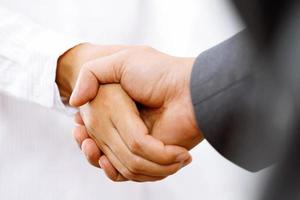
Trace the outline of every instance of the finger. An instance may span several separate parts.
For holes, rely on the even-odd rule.
[[[114,174],[118,173],[117,171],[110,162],[105,155],[103,155],[101,156],[101,152],[99,148],[97,146],[96,142],[92,141],[89,140],[83,144],[83,148],[82,150],[88,160],[92,165],[97,167],[100,166],[105,172],[108,176],[117,176]],[[83,126],[81,126],[77,128],[79,128],[81,133],[84,137],[82,136],[82,142],[80,142],[80,147],[84,140],[85,140],[89,138],[86,128]],[[101,158],[104,164],[100,165],[100,162],[99,162]],[[99,165],[95,165],[95,164],[97,161]],[[99,154],[101,157],[98,160]]]
[[[69,103],[73,106],[77,107],[82,105],[93,99],[97,93],[98,83],[93,77],[94,74],[90,74],[88,70],[85,70],[85,63],[82,67],[82,69],[79,74],[75,88],[79,87],[78,91],[85,91],[84,96],[80,96],[80,94],[76,95],[72,94]],[[93,60],[112,55],[116,53],[129,48],[131,46],[125,45],[92,45],[87,47],[89,48],[85,50],[89,52],[88,54],[89,60]],[[87,88],[90,90],[85,90]],[[74,90],[73,94],[76,91]],[[90,49],[93,48],[93,50]]]
[[[94,166],[99,168],[100,166],[98,161],[99,161],[101,155],[101,151],[100,150],[97,146],[96,143],[91,139],[89,138],[84,140],[81,147],[83,152],[87,159],[90,164]]]
[[[84,65],[80,71],[76,84],[69,101],[70,105],[77,107],[82,105],[90,101],[96,97],[98,91],[99,83],[119,83],[121,78],[122,72],[123,71],[122,66],[125,55],[124,50],[117,53],[104,57],[90,61],[84,64]]]
[[[99,164],[102,169],[103,169],[107,177],[113,181],[121,182],[128,181],[125,177],[121,175],[111,163],[108,159],[107,156],[103,155],[102,155],[99,160]]]
[[[81,116],[80,112],[77,112],[74,116],[74,121],[75,123],[80,125],[84,125],[84,122]]]
[[[118,134],[117,130],[114,129],[110,130],[110,134],[103,134],[103,135],[107,136],[103,138],[103,141],[110,149],[122,164],[124,166],[132,173],[137,174],[141,174],[149,176],[167,176],[173,174],[179,170],[182,166],[184,164],[180,162],[168,165],[161,165],[150,161],[136,155],[131,152],[124,143],[123,141]],[[96,135],[93,129],[92,129],[88,131],[91,135],[91,137],[95,137],[92,135]],[[114,165],[118,170],[121,173],[119,169],[118,169],[116,165]],[[112,162],[113,162],[110,158],[108,159]],[[107,156],[106,152],[104,152]],[[99,144],[98,145],[100,148]]]
[[[103,151],[108,158],[114,166],[120,173],[122,175],[119,175],[113,179],[112,180],[117,182],[122,181],[125,179],[126,179],[138,182],[155,181],[161,180],[162,179],[166,177],[149,176],[140,174],[136,174],[128,170],[120,161],[117,157],[111,150],[108,146],[103,143],[100,142],[100,146],[101,146]]]
[[[84,140],[89,138],[89,136],[85,127],[81,125],[78,125],[74,127],[72,131],[73,132],[73,136],[79,147],[81,148],[82,144],[82,143]]]
[[[178,162],[184,162],[191,157],[189,153],[185,148],[179,146],[171,145],[165,145],[164,143],[148,134],[148,129],[140,117],[135,105],[129,106],[130,104],[134,103],[123,90],[118,90],[119,93],[124,93],[126,94],[122,95],[122,101],[115,105],[119,111],[123,115],[117,115],[119,114],[112,115],[112,121],[121,137],[128,148],[132,153],[139,156],[156,163],[164,165],[171,164]]]

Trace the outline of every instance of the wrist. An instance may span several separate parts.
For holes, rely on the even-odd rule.
[[[196,58],[184,58],[185,62],[184,72],[181,74],[184,74],[184,84],[183,84],[185,89],[183,90],[185,91],[184,94],[186,104],[185,107],[188,113],[189,113],[188,117],[191,125],[191,128],[195,131],[193,132],[198,132],[198,133],[203,139],[203,135],[200,129],[199,129],[198,125],[194,111],[194,106],[192,102],[191,85],[191,81],[192,71]]]
[[[83,63],[84,62],[80,62],[80,55],[82,50],[81,49],[85,46],[90,44],[80,44],[65,52],[64,54],[59,57],[57,64],[56,78],[56,82],[58,86],[61,97],[68,99],[70,98],[72,92],[74,87],[81,67]]]

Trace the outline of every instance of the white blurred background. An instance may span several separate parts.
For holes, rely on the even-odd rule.
[[[100,170],[89,166],[71,136],[72,119],[62,114],[32,104],[1,95],[0,100],[0,200],[36,200],[40,199],[85,200],[104,199],[115,200],[119,199],[142,200],[173,200],[186,199],[241,200],[254,199],[261,186],[261,181],[266,174],[267,170],[254,174],[248,172],[234,165],[222,157],[205,141],[192,150],[194,160],[192,164],[162,182],[142,184],[134,183],[113,183],[106,178]],[[29,18],[33,21],[64,35],[99,44],[146,44],[171,54],[181,56],[196,56],[206,49],[215,45],[240,31],[243,26],[229,0],[62,0],[0,0],[0,6],[4,6]]]

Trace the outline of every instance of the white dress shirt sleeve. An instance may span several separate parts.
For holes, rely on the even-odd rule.
[[[36,103],[49,108],[54,108],[60,110],[67,110],[61,100],[55,81],[57,61],[60,55],[81,42],[74,39],[67,38],[50,30],[48,30],[34,23],[25,17],[12,12],[0,6],[0,92],[2,92],[20,99]]]

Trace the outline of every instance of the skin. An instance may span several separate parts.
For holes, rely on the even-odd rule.
[[[203,138],[201,131],[198,129],[193,111],[189,89],[191,70],[194,62],[194,58],[180,58],[171,56],[160,52],[150,47],[133,46],[127,47],[109,56],[98,58],[84,64],[80,71],[78,80],[70,100],[70,104],[74,106],[80,106],[90,101],[96,97],[99,89],[105,86],[102,84],[119,83],[124,90],[133,100],[139,104],[139,109],[140,115],[147,127],[149,134],[135,134],[127,135],[121,131],[123,140],[129,148],[132,153],[145,159],[151,160],[155,159],[153,152],[144,147],[147,143],[145,139],[149,135],[153,136],[167,144],[176,145],[190,149],[199,143]],[[143,167],[140,164],[137,168],[133,162],[132,167],[138,169]],[[85,125],[89,131],[89,125]]]
[[[139,112],[135,104],[127,94],[121,89],[120,85],[114,84],[110,84],[99,88],[97,96],[90,102],[80,108],[81,115],[87,129],[88,135],[94,140],[96,144],[108,158],[119,174],[116,173],[112,179],[117,181],[130,180],[142,182],[143,181],[153,181],[160,180],[176,172],[191,161],[191,157],[185,148],[171,145],[166,145],[148,134],[148,130],[140,116]],[[136,137],[145,142],[142,148],[134,145],[135,141],[133,139]],[[136,152],[151,152],[151,156],[146,159]],[[130,141],[130,145],[126,145],[125,141]],[[179,159],[177,152],[181,152]]]
[[[89,162],[93,165],[97,167],[101,166],[109,178],[115,181],[122,181],[130,179],[136,181],[153,181],[162,179],[174,173],[191,161],[191,158],[186,149],[178,146],[171,145],[167,145],[151,136],[148,129],[144,124],[134,103],[119,86],[112,86],[106,85],[97,90],[97,94],[91,102],[80,108],[82,117],[77,113],[75,120],[77,124],[73,132],[75,139],[81,147]],[[82,44],[65,53],[58,61],[57,76],[56,81],[63,97],[69,98],[83,63],[87,62],[93,59],[112,55],[128,47],[124,46],[99,46],[87,44]],[[141,144],[137,140],[141,139],[145,142],[143,148],[146,151],[143,154],[149,155],[144,158],[137,153],[141,149],[135,144]],[[125,141],[130,141],[130,145],[123,142],[125,137]],[[129,116],[123,120],[126,113]],[[91,90],[87,90],[87,95]],[[121,110],[123,112],[115,112]]]

